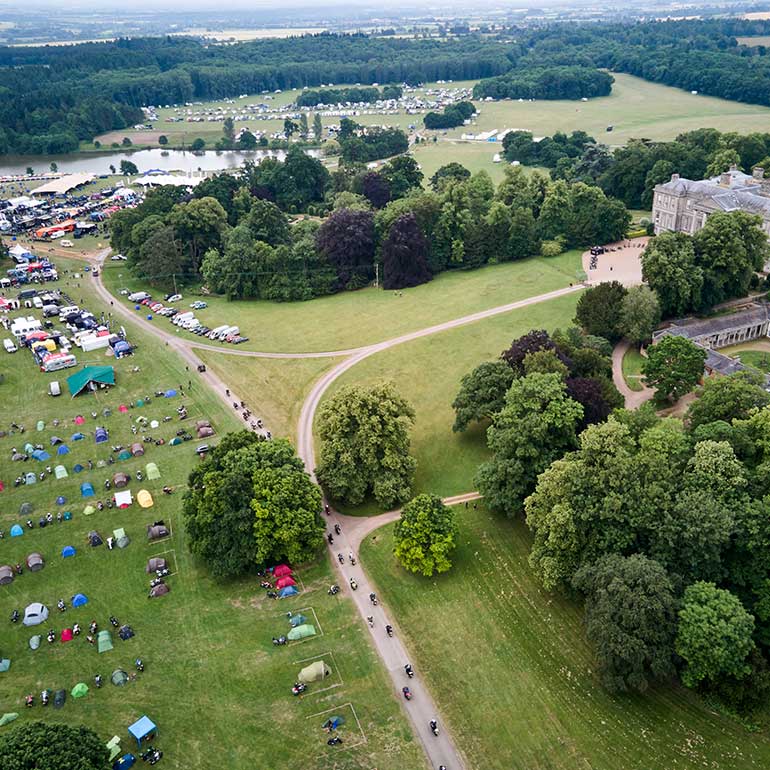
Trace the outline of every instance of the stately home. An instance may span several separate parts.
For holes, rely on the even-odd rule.
[[[730,170],[716,177],[699,181],[688,180],[674,173],[670,181],[658,185],[654,188],[653,209],[652,213],[655,234],[667,231],[683,232],[693,234],[703,227],[706,219],[711,213],[720,212],[743,211],[761,216],[763,221],[763,228],[770,240],[770,179],[764,179],[764,169],[756,168],[751,176],[732,166]]]

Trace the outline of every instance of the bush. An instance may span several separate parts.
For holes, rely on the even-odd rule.
[[[627,235],[628,238],[635,238],[644,236],[649,234],[647,227],[642,227],[628,232]]]
[[[543,240],[541,247],[541,255],[545,257],[556,257],[564,251],[564,242],[558,238],[551,240]]]

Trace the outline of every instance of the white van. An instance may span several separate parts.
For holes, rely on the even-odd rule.
[[[33,306],[38,309],[42,309],[44,304],[42,299],[40,296],[36,296],[32,298]]]
[[[79,312],[79,306],[67,306],[59,308],[58,312],[60,317],[64,317],[70,314]]]
[[[206,335],[210,339],[217,339],[219,334],[227,328],[226,324],[215,328]]]
[[[188,321],[194,317],[194,313],[191,311],[189,311],[184,313],[178,314],[172,319],[172,323],[178,326],[181,326]]]
[[[15,343],[10,339],[7,338],[3,340],[3,347],[7,353],[12,353],[17,352],[18,349]]]
[[[183,328],[188,330],[200,324],[200,322],[195,317],[191,317],[183,322],[182,327]]]
[[[140,302],[151,297],[149,293],[143,291],[139,291],[128,295],[128,300],[132,302]]]

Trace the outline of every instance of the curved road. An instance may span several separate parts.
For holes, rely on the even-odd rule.
[[[442,764],[449,770],[462,770],[465,766],[464,760],[442,723],[433,700],[418,674],[411,681],[407,679],[403,667],[410,659],[397,631],[390,638],[385,632],[385,624],[395,625],[394,621],[388,617],[382,604],[374,606],[369,602],[370,583],[360,564],[352,565],[348,557],[350,553],[357,555],[360,544],[365,536],[379,527],[396,520],[401,512],[397,510],[366,518],[350,517],[331,510],[328,516],[329,531],[338,523],[342,531],[334,542],[332,559],[343,586],[347,588],[364,621],[371,616],[374,624],[370,629],[374,646],[390,675],[396,694],[410,719],[414,731],[422,743],[431,768],[438,769]],[[468,315],[367,346],[339,351],[295,353],[259,352],[228,349],[181,338],[138,314],[104,287],[101,273],[94,283],[97,295],[117,313],[134,323],[138,323],[173,347],[194,371],[200,362],[194,354],[196,348],[231,355],[258,358],[297,358],[346,357],[314,383],[302,407],[298,422],[297,450],[308,472],[314,477],[315,459],[313,436],[313,423],[316,411],[324,394],[336,379],[365,358],[394,346],[582,290],[582,285],[572,286]],[[199,375],[220,397],[229,408],[239,397],[234,394],[227,396],[225,384],[212,372],[208,370]],[[478,493],[472,493],[444,499],[450,505],[478,499]],[[440,736],[436,737],[430,732],[429,721],[433,717],[439,721]],[[415,697],[410,701],[403,700],[401,688],[408,683]],[[96,255],[95,262],[102,264],[110,252],[109,248]],[[358,591],[349,589],[351,577],[358,583]],[[337,553],[343,554],[343,564],[336,557]]]

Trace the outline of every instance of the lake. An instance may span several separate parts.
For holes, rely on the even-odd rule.
[[[276,157],[282,160],[286,153],[281,150],[227,151],[206,151],[199,153],[177,150],[150,149],[133,151],[119,151],[99,153],[78,153],[63,155],[37,156],[0,156],[0,177],[27,173],[26,169],[30,167],[37,173],[48,172],[52,161],[57,164],[59,173],[93,173],[97,175],[110,174],[110,164],[119,170],[121,160],[126,160],[136,164],[140,173],[153,170],[193,172],[198,171],[216,171],[239,167],[246,159],[258,162],[267,157]],[[319,157],[319,150],[306,150],[312,156]]]

